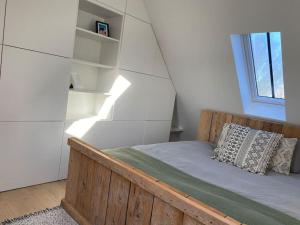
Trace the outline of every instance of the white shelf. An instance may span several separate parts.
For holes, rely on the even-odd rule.
[[[181,127],[174,127],[176,128],[171,128],[171,133],[179,133],[184,131],[185,130]]]
[[[70,92],[86,93],[91,94],[101,94],[107,96],[111,96],[109,93],[105,92],[100,92],[96,90],[80,89],[69,89]]]
[[[100,68],[109,69],[116,69],[116,67],[102,64],[95,63],[87,61],[75,59],[71,60],[75,63],[81,64],[84,65],[96,67]]]
[[[120,12],[111,8],[112,7],[108,7],[105,5],[100,3],[99,1],[95,0],[80,0],[79,3],[79,9],[82,10],[83,10],[95,15],[102,15],[105,19],[119,16],[123,16],[123,13]]]
[[[96,41],[110,42],[115,43],[119,43],[119,40],[114,38],[108,37],[89,30],[78,27],[76,27],[76,31],[79,36],[90,39]]]
[[[77,120],[89,118],[94,117],[97,115],[95,114],[69,114],[66,119],[69,121],[72,120]]]
[[[91,114],[69,114],[66,119],[68,121],[76,121],[84,119],[87,119],[92,118],[90,119],[97,117],[97,115],[95,114],[89,113]],[[96,119],[96,121],[111,121],[113,120],[109,117],[108,119]]]

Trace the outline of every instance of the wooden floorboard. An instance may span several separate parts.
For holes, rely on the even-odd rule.
[[[30,213],[45,209],[46,208],[51,208],[60,205],[61,200],[65,197],[65,191],[66,181],[59,181],[40,185],[33,186],[0,193],[0,221],[17,217]]]

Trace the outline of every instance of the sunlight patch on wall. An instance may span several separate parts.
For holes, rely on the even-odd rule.
[[[99,120],[107,119],[108,116],[110,111],[117,100],[130,86],[132,84],[126,79],[122,76],[118,76],[113,85],[111,89],[108,94],[110,95],[105,101],[104,103],[98,112],[98,114],[97,116]]]
[[[70,135],[78,138],[82,138],[95,124],[98,121],[107,119],[115,103],[124,93],[131,85],[131,84],[127,79],[120,75],[119,75],[114,82],[108,94],[109,95],[101,106],[97,113],[97,115],[90,117],[81,119],[72,123],[72,124],[65,132]]]
[[[95,126],[94,125],[98,120],[96,116],[93,117],[81,119],[72,123],[72,124],[66,131],[66,133],[73,136],[78,138],[82,138],[88,131],[91,127]]]

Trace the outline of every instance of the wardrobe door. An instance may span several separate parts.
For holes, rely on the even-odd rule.
[[[168,78],[169,76],[157,42],[150,24],[141,21],[131,16],[126,15],[123,36],[123,42],[121,52],[120,61],[120,65],[121,69],[123,69],[143,73]]]
[[[63,121],[65,118],[67,102],[68,90],[70,79],[70,69],[69,60],[64,58],[15,48],[5,46],[3,49],[2,72],[2,76],[0,82],[0,103],[1,107],[0,114],[0,121]]]
[[[175,98],[175,91],[170,80],[166,79],[158,78],[154,78],[154,77],[150,79],[149,78],[148,84],[149,92],[147,100],[147,115],[146,119],[149,120],[172,120]]]
[[[8,0],[7,3],[5,30],[5,38],[4,43],[9,45],[51,54],[68,57],[72,57],[74,44],[76,20],[77,16],[78,0],[72,0]]]
[[[3,33],[5,14],[5,10],[6,0],[0,0],[0,44],[2,44],[3,40]]]
[[[129,86],[116,101],[114,108],[114,114],[113,116],[114,120],[136,120],[141,121],[146,119],[147,97],[149,94],[148,90],[149,76],[138,73],[122,70],[120,70],[119,73],[130,85]]]
[[[0,152],[0,192],[13,189],[57,180],[59,170],[61,139],[62,141],[63,123],[61,122],[0,122],[0,141],[1,145]]]
[[[145,127],[144,144],[151,144],[167,142],[169,141],[171,124],[171,121],[146,121],[145,123]]]

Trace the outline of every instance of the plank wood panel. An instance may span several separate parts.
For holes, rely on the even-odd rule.
[[[232,119],[232,123],[238,124],[243,126],[247,126],[248,120],[249,118],[242,116],[237,115],[233,115]]]
[[[183,224],[184,225],[204,225],[204,224],[197,221],[189,216],[185,214],[184,213]]]
[[[197,135],[198,140],[202,140],[206,141],[207,133],[209,133],[209,142],[215,142],[218,135],[222,130],[222,126],[224,123],[224,121],[238,124],[250,127],[254,129],[259,129],[279,133],[283,133],[285,137],[290,138],[294,137],[295,138],[300,138],[300,125],[294,125],[282,122],[259,118],[243,115],[238,115],[230,113],[219,112],[210,110],[205,110],[201,112],[200,120],[198,128],[198,137]],[[207,126],[208,123],[211,123],[211,125]],[[209,114],[211,117],[210,119]]]
[[[286,124],[284,124],[283,129],[282,131],[285,137],[290,138],[296,138],[300,139],[300,126],[296,125]]]
[[[209,141],[213,143],[215,143],[218,138],[223,127],[225,123],[229,123],[232,121],[233,117],[231,114],[229,114],[222,112],[214,112],[213,115],[212,122],[211,126],[210,135]]]
[[[127,209],[128,199],[130,188],[130,182],[123,177],[115,173],[112,173],[111,179],[109,196],[107,212],[106,219],[106,225],[125,225],[126,221],[126,217]]]
[[[200,122],[199,124],[197,138],[199,140],[205,141],[209,141],[209,139],[211,127],[212,120],[213,116],[213,112],[209,111],[202,111],[200,118]]]
[[[93,184],[93,175],[94,165],[93,160],[82,154],[81,157],[81,161],[80,166],[81,166],[78,179],[79,179],[78,186],[76,203],[75,204],[75,208],[82,213],[83,216],[91,222],[89,219],[90,219],[91,208],[91,204]]]
[[[153,208],[151,221],[151,225],[183,225],[183,212],[175,208],[163,201],[158,198],[154,198]]]
[[[250,121],[249,119],[247,126],[251,127],[250,128],[259,130],[263,129],[264,123],[263,121],[255,119],[251,119]]]
[[[127,218],[126,224],[135,225],[149,225],[150,223],[151,216],[154,196],[148,192],[144,190],[138,186],[134,184],[131,184],[129,199],[128,205]]]
[[[70,204],[75,205],[77,197],[78,181],[78,177],[79,177],[81,153],[77,151],[71,149],[70,154],[69,160],[68,177],[66,188],[67,190],[65,198]]]
[[[282,133],[283,125],[283,124],[272,122],[264,122],[263,128],[262,129],[270,132],[281,133]]]
[[[94,166],[94,170],[92,173],[92,182],[93,180],[91,195],[91,200],[90,219],[91,223],[95,225],[101,225],[105,224],[106,212],[108,201],[108,197],[110,184],[111,176],[111,170],[110,170],[99,164],[93,161]]]

